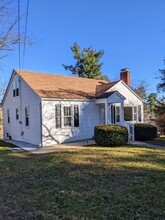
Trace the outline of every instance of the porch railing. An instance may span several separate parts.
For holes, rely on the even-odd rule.
[[[130,140],[134,141],[135,139],[134,128],[134,124],[130,122],[126,122],[125,120],[124,125],[128,130],[129,137],[129,141]]]

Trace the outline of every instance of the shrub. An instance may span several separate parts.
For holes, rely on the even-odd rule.
[[[161,134],[165,134],[165,112],[164,114],[160,114],[156,116],[156,123],[159,129]]]
[[[128,130],[124,126],[112,125],[99,125],[95,127],[94,132],[94,138],[97,145],[104,146],[116,146],[125,145],[127,143],[128,139]]]
[[[136,124],[134,125],[135,127],[134,126],[135,130],[135,140],[142,141],[152,140],[153,139],[157,137],[157,127],[153,125],[141,123],[140,124]]]

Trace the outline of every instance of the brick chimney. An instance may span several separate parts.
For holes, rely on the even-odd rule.
[[[126,69],[121,69],[120,74],[120,80],[124,81],[129,87],[130,85],[130,72],[129,68],[124,68]]]

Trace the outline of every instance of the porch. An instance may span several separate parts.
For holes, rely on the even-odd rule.
[[[143,120],[142,110],[142,106],[135,103],[127,103],[125,97],[118,92],[116,91],[114,92],[109,92],[105,93],[103,97],[98,97],[95,101],[99,106],[99,123],[102,124],[113,124],[125,126],[128,130],[129,136],[129,140],[135,141],[134,140],[134,124],[137,123],[141,123]]]

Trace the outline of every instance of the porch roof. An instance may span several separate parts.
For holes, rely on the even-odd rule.
[[[108,98],[114,94],[116,93],[124,99],[126,99],[122,94],[117,91],[114,91],[110,92],[106,92],[96,97],[96,99],[99,99]]]

